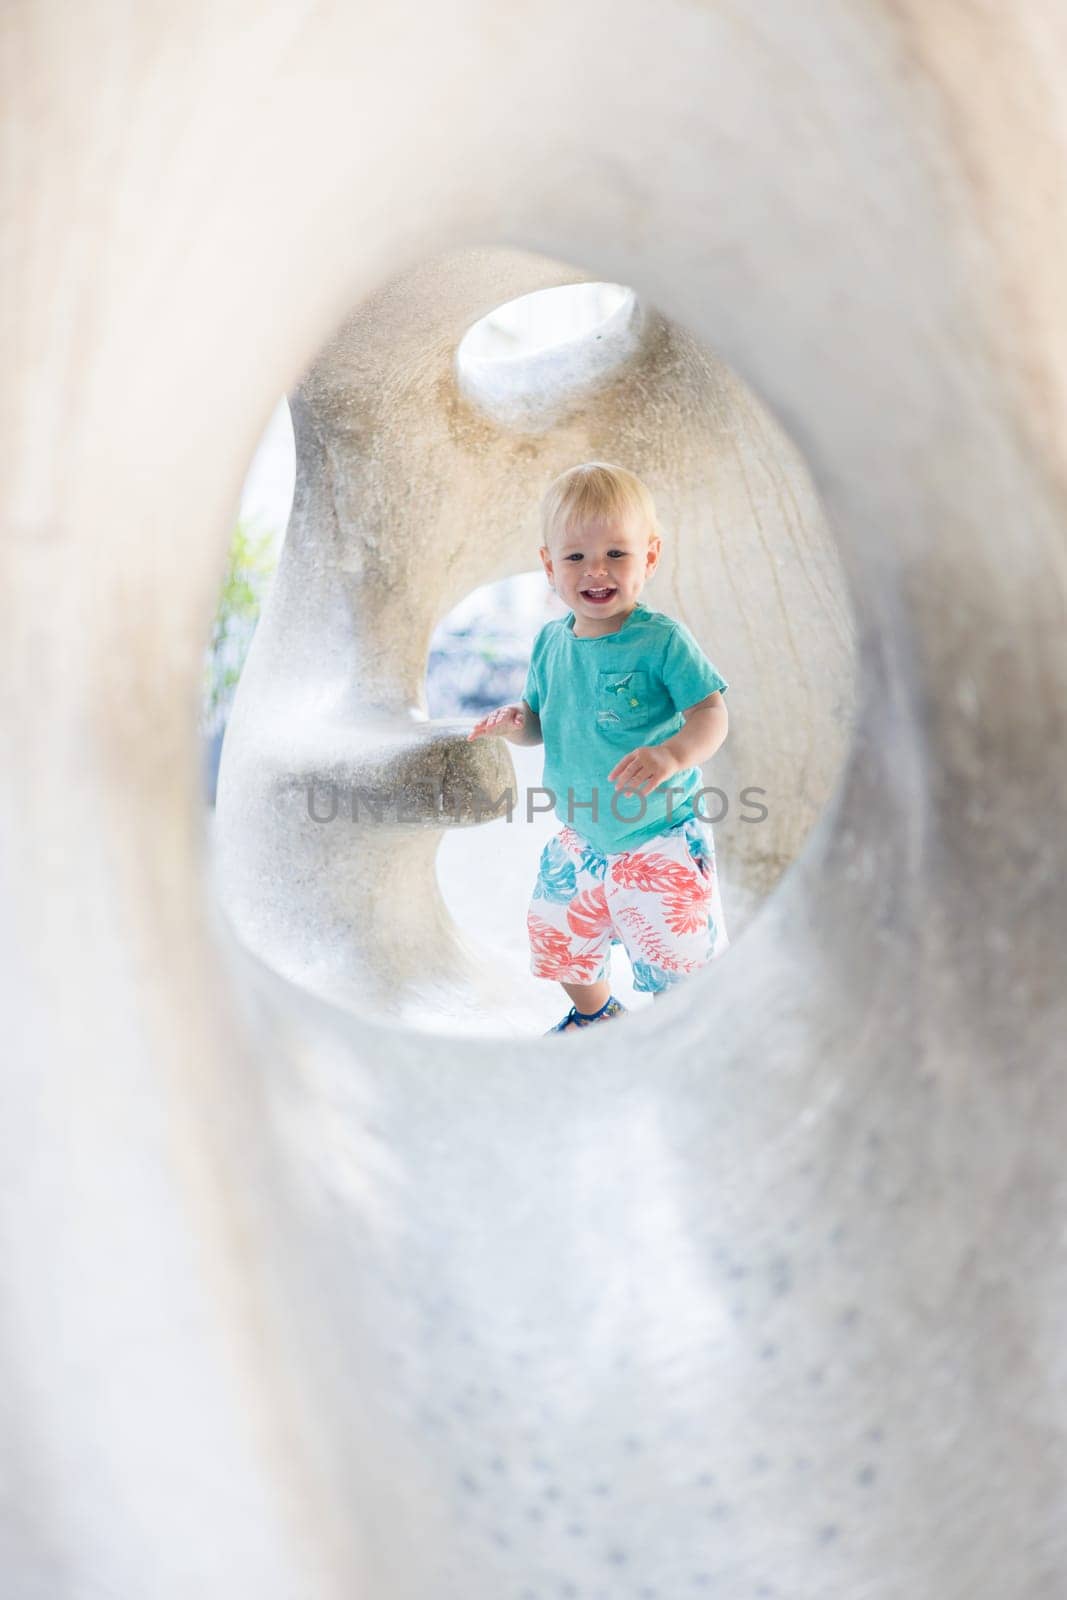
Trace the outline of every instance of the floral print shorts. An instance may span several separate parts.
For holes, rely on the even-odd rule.
[[[573,984],[589,984],[609,978],[611,945],[622,943],[631,961],[636,991],[661,992],[722,954],[728,944],[722,910],[711,827],[691,816],[630,851],[604,855],[566,824],[545,844],[527,916],[533,975]]]

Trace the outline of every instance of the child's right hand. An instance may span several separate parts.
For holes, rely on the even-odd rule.
[[[521,732],[525,724],[525,715],[522,705],[507,705],[491,712],[477,722],[467,735],[468,740],[488,734],[511,739],[515,733]]]

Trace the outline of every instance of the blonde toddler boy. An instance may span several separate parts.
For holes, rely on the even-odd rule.
[[[573,1006],[551,1032],[572,1031],[626,1010],[610,991],[610,946],[622,942],[632,963],[635,989],[658,995],[721,954],[727,945],[711,828],[700,812],[701,765],[719,749],[728,732],[728,715],[723,696],[728,686],[684,624],[646,606],[639,597],[660,559],[662,539],[651,494],[639,477],[622,467],[594,460],[571,468],[552,481],[542,503],[543,544],[539,552],[549,583],[571,612],[543,626],[535,639],[521,701],[486,714],[467,736],[497,735],[521,745],[544,743],[544,783],[564,824],[543,849],[527,916],[533,974],[560,982]]]

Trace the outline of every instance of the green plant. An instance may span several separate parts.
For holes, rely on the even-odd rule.
[[[205,659],[202,719],[205,733],[214,733],[225,723],[259,617],[262,600],[277,563],[277,541],[273,531],[254,528],[244,520],[238,520],[231,541],[210,640]]]

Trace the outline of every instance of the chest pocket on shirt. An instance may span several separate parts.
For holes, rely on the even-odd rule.
[[[651,718],[649,672],[645,669],[612,670],[603,668],[597,673],[595,718],[598,728],[609,735],[614,731],[625,732],[642,728]]]

